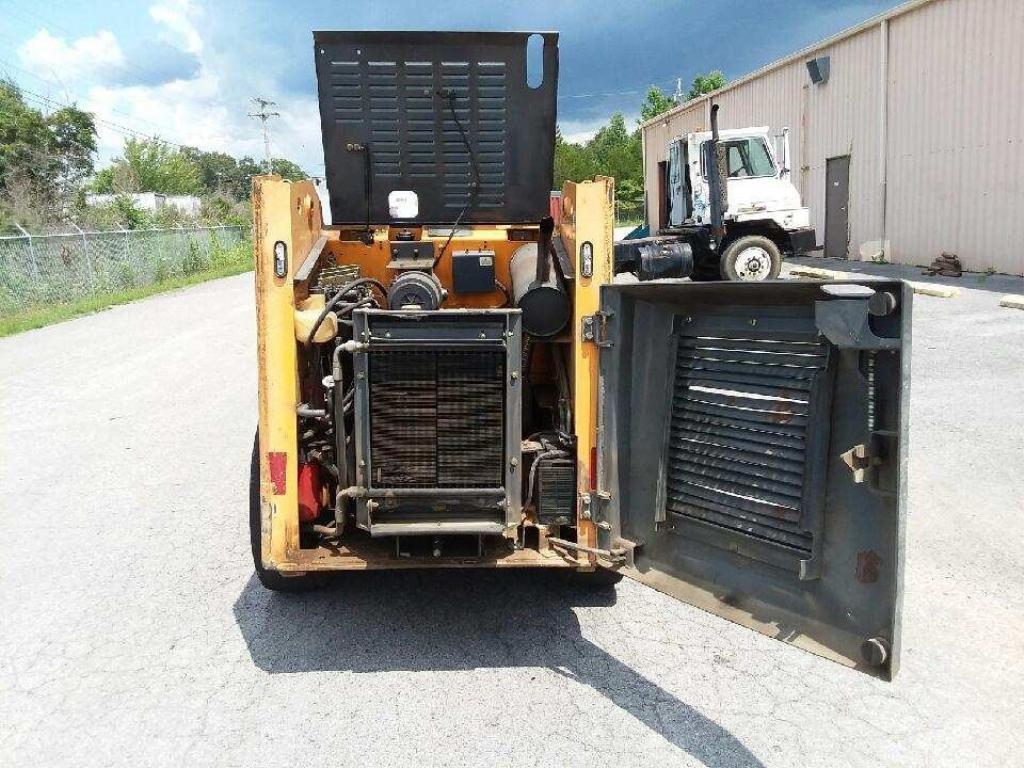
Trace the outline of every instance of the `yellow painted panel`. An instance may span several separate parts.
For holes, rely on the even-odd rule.
[[[297,352],[294,321],[295,299],[291,277],[319,235],[322,224],[319,203],[313,184],[306,182],[293,183],[272,176],[254,178],[253,199],[253,238],[257,313],[260,488],[264,566],[272,568],[288,560],[288,551],[298,549],[297,467],[297,435],[296,408],[298,397]],[[274,272],[274,245],[280,241],[286,245],[288,257],[288,275],[278,278]],[[282,455],[283,471],[272,476],[269,454]]]
[[[581,495],[590,492],[591,461],[597,442],[597,412],[599,384],[598,349],[594,344],[581,342],[583,318],[597,312],[600,305],[600,285],[612,282],[614,184],[611,178],[599,177],[592,182],[566,183],[563,190],[560,230],[568,254],[578,265],[580,249],[585,242],[592,244],[594,253],[594,272],[592,278],[583,278],[577,269],[577,278],[573,283],[574,302],[572,383],[574,395],[575,432],[577,439],[577,468],[578,490]],[[596,546],[596,530],[591,522],[579,519],[578,542],[587,546]]]

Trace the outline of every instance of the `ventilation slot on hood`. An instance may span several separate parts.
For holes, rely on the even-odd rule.
[[[678,516],[725,533],[724,545],[728,546],[730,536],[756,540],[806,559],[814,545],[814,521],[807,509],[815,504],[807,467],[817,460],[818,443],[808,429],[819,398],[820,382],[828,366],[828,346],[811,334],[723,334],[719,335],[679,335],[677,344],[666,485],[666,509],[669,516]]]

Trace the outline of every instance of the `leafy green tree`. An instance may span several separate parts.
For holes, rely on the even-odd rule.
[[[565,181],[581,181],[593,177],[598,174],[598,167],[584,145],[566,141],[558,128],[556,135],[554,162],[554,188],[560,190]]]
[[[191,160],[198,169],[201,185],[204,192],[210,194],[221,194],[233,181],[238,172],[238,161],[230,155],[223,152],[211,151],[205,151],[191,147],[187,147],[181,150],[183,154]]]
[[[645,122],[666,112],[675,107],[678,103],[674,96],[671,96],[664,93],[656,86],[650,86],[640,110],[641,115],[640,122]]]
[[[593,157],[602,174],[613,176],[618,180],[635,179],[641,171],[641,142],[638,130],[631,132],[627,129],[624,116],[616,111],[611,117],[607,125],[603,126],[587,144],[588,151]]]
[[[157,139],[145,139],[127,138],[124,144],[122,156],[114,159],[111,166],[97,174],[93,186],[95,191],[103,193],[136,192],[153,192],[170,195],[200,194],[203,190],[200,170],[192,156],[184,151],[180,151]]]
[[[249,156],[243,156],[238,162],[236,173],[232,181],[232,185],[229,191],[232,196],[237,200],[247,200],[250,198],[252,189],[252,178],[265,172],[259,163]]]
[[[566,142],[560,132],[556,132],[555,163],[555,186],[560,189],[565,180],[580,181],[599,175],[611,176],[616,179],[617,195],[620,200],[636,200],[642,198],[643,191],[641,139],[638,131],[629,131],[622,113],[614,113],[606,125],[602,126],[591,139],[584,144]]]
[[[291,161],[284,158],[273,158],[271,162],[273,173],[291,181],[306,180],[308,176],[298,165]]]
[[[94,167],[94,156],[97,150],[95,123],[92,114],[68,105],[46,116],[45,121],[50,133],[49,149],[54,153],[58,178],[66,191],[76,186],[93,173]]]
[[[8,213],[7,218],[17,218],[30,222],[58,218],[73,198],[74,186],[92,172],[96,141],[96,132],[92,115],[72,106],[64,107],[47,115],[27,104],[17,86],[9,81],[0,81],[0,204]]]
[[[714,70],[706,74],[699,74],[695,77],[686,97],[687,101],[697,98],[702,95],[721,89],[726,85],[727,81],[723,73],[719,70]]]

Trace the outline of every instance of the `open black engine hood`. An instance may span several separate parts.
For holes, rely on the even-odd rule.
[[[532,32],[314,32],[314,42],[327,181],[334,223],[363,223],[367,217],[365,172],[368,153],[371,172],[370,219],[378,223],[389,222],[388,193],[397,190],[413,190],[419,197],[419,214],[413,224],[451,224],[468,201],[473,176],[471,160],[452,114],[453,106],[476,157],[480,181],[477,200],[463,222],[511,223],[534,221],[547,214],[553,172],[558,60],[557,33],[539,33],[543,41],[543,79],[535,89],[527,83],[527,45]]]

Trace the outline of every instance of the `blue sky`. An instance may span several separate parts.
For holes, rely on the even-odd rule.
[[[308,172],[319,174],[322,163],[311,41],[312,29],[480,29],[555,30],[560,32],[559,123],[566,137],[583,139],[617,110],[634,120],[646,88],[653,83],[670,92],[681,77],[685,88],[696,73],[719,68],[731,79],[897,5],[897,0],[654,0],[632,3],[519,0],[515,2],[388,0],[355,3],[306,0],[301,3],[266,0],[101,0],[41,3],[36,0],[0,0],[0,74],[18,81],[37,104],[74,101],[100,116],[101,162],[116,154],[127,130],[210,149],[259,156],[263,150],[257,123],[246,116],[253,94],[275,99],[282,116],[272,124],[274,154],[298,160]]]

